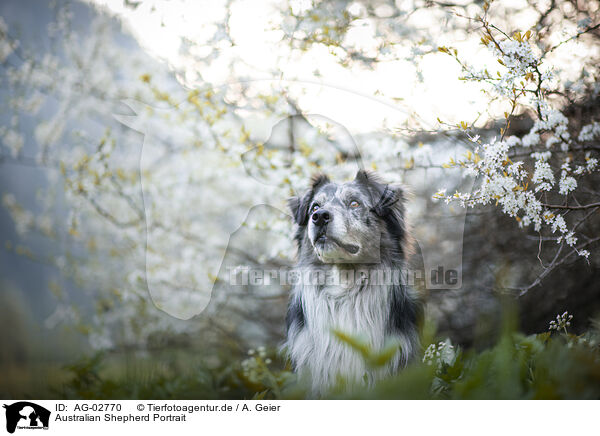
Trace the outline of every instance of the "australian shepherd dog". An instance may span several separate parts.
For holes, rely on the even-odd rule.
[[[310,383],[312,396],[322,396],[342,379],[347,389],[357,386],[371,386],[378,380],[395,373],[409,362],[419,347],[417,323],[421,307],[413,290],[406,285],[405,276],[409,241],[404,215],[404,195],[400,186],[385,183],[375,173],[360,170],[353,181],[341,184],[333,183],[325,174],[312,177],[310,189],[302,196],[290,198],[289,205],[297,229],[295,235],[298,251],[297,269],[299,278],[293,286],[286,319],[287,333],[285,348],[296,372]],[[367,364],[362,355],[335,335],[334,331],[359,338],[375,352],[395,343],[398,349],[384,366],[375,367]]]

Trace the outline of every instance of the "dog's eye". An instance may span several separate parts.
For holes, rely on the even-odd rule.
[[[360,206],[359,202],[355,200],[351,202],[350,202],[349,206],[352,208],[356,208]]]
[[[317,211],[320,207],[318,204],[314,204],[311,209],[311,213],[313,213]]]

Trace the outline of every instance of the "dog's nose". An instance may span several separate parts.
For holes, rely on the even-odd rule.
[[[313,213],[312,218],[313,223],[317,226],[323,226],[327,224],[332,218],[331,214],[326,210],[322,209],[320,209]]]

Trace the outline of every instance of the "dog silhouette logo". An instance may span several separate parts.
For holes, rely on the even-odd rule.
[[[3,406],[6,410],[6,428],[9,433],[14,433],[17,428],[22,429],[48,429],[50,416],[51,412],[43,407],[31,402],[22,401]]]

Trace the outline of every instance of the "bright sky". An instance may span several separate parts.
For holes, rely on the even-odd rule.
[[[283,79],[295,95],[304,95],[298,100],[305,111],[326,116],[344,125],[353,133],[377,130],[386,125],[393,128],[406,120],[410,111],[416,112],[425,122],[425,127],[435,128],[437,117],[453,123],[475,119],[478,113],[486,109],[479,87],[457,80],[461,70],[449,56],[441,55],[427,56],[422,66],[424,83],[417,83],[414,67],[403,61],[382,63],[373,71],[343,68],[333,60],[324,48],[316,47],[299,58],[290,58],[287,46],[273,44],[281,38],[279,15],[274,8],[274,0],[254,0],[233,3],[230,27],[236,46],[231,48],[224,44],[221,61],[213,62],[208,71],[202,70],[203,77],[217,84],[231,79],[226,60],[233,56],[242,59],[246,65],[240,73],[244,78],[254,80],[269,79],[277,86]],[[185,76],[188,80],[187,86],[194,87],[194,65],[180,55],[181,38],[186,38],[195,42],[205,41],[214,31],[214,22],[223,22],[225,2],[212,0],[172,0],[155,8],[159,1],[145,1],[135,9],[125,7],[123,0],[87,0],[107,7],[113,13],[121,17],[145,49],[152,55],[188,72]],[[474,50],[476,44],[463,44],[463,50]],[[477,47],[479,59],[486,54]],[[200,53],[207,48],[200,45],[198,49]],[[277,76],[272,72],[278,69],[282,71]]]

